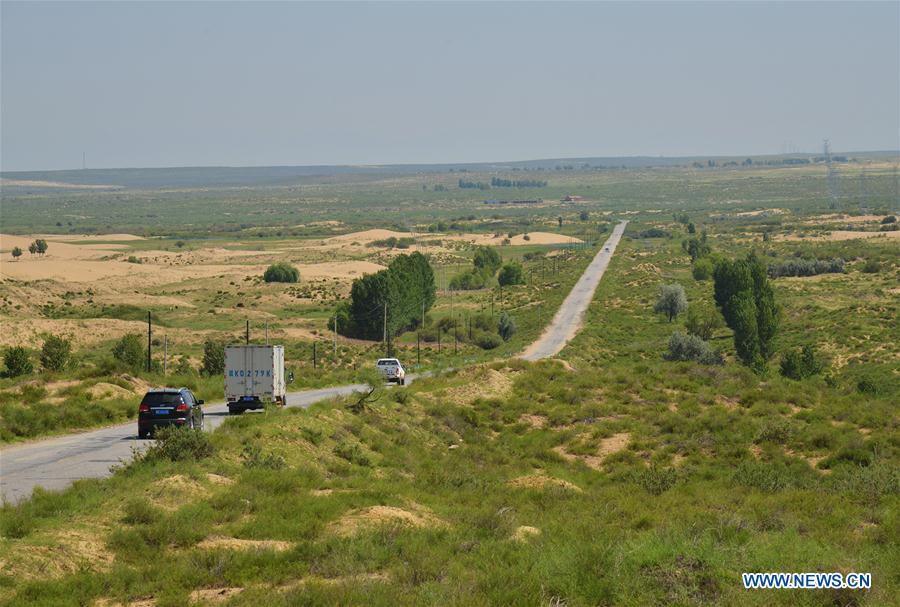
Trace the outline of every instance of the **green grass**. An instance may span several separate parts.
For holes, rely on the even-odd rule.
[[[454,372],[384,392],[366,413],[349,413],[349,399],[231,419],[212,436],[212,456],[177,462],[148,459],[128,466],[106,481],[82,481],[59,495],[38,491],[31,501],[2,510],[4,540],[0,544],[13,568],[3,571],[0,594],[9,604],[70,604],[155,597],[159,604],[182,604],[198,589],[241,588],[229,604],[340,604],[795,605],[885,605],[898,593],[896,536],[900,530],[900,446],[894,389],[885,370],[895,352],[890,326],[880,321],[881,308],[892,304],[887,290],[853,311],[873,342],[887,347],[852,364],[831,365],[830,376],[797,381],[778,376],[775,362],[762,378],[735,362],[728,329],[720,329],[711,341],[727,355],[724,367],[663,361],[666,339],[683,319],[670,323],[651,311],[659,283],[683,283],[692,306],[711,306],[711,283],[694,281],[677,239],[623,240],[601,284],[581,334],[560,354],[565,363],[506,361]],[[891,266],[884,275],[849,272],[832,300],[815,295],[823,281],[773,281],[784,312],[780,346],[792,346],[822,335],[835,335],[849,351],[855,326],[823,310],[859,305],[860,297],[897,270]],[[744,591],[739,580],[744,571],[871,571],[874,585],[871,591]],[[104,557],[90,564],[61,558],[48,574],[34,575],[45,563],[41,546],[70,545],[72,532],[95,539]],[[350,525],[374,507],[400,509],[421,526],[390,522]],[[855,390],[857,371],[884,379],[885,391],[874,397]],[[724,232],[713,235],[717,251],[740,256],[748,246]],[[249,551],[214,546],[209,537],[271,542]],[[535,475],[559,480],[541,486],[516,480]],[[539,528],[540,534],[514,539],[522,526]]]

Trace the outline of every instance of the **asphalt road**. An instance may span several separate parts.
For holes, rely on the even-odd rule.
[[[604,273],[624,231],[627,222],[622,222],[615,227],[604,245],[586,269],[560,307],[550,324],[540,338],[529,346],[520,357],[531,361],[554,356],[576,335],[581,326],[584,314],[591,302],[597,286]]]
[[[135,420],[119,425],[6,447],[0,450],[0,497],[4,501],[14,503],[31,495],[33,489],[38,486],[48,490],[61,490],[76,480],[84,478],[100,478],[110,475],[111,467],[131,459],[133,451],[146,449],[150,441],[137,439]],[[612,234],[575,285],[544,334],[522,354],[522,358],[533,360],[554,356],[578,332],[584,314],[625,228],[624,222],[615,227]],[[316,402],[350,394],[367,388],[365,384],[348,385],[289,393],[286,399],[288,407],[307,407]],[[220,425],[228,415],[227,407],[223,402],[204,406],[205,429],[209,431]],[[412,373],[407,379],[407,383],[414,380]]]

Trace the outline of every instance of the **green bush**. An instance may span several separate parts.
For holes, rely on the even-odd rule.
[[[862,272],[872,274],[881,272],[881,265],[878,261],[873,259],[868,259],[862,268]]]
[[[248,468],[259,468],[273,470],[278,470],[283,469],[286,465],[284,458],[280,455],[273,453],[264,453],[259,445],[255,444],[244,445],[242,455],[243,465]]]
[[[499,347],[503,342],[502,338],[498,334],[480,331],[474,335],[474,342],[480,347],[485,350],[493,349]]]
[[[699,258],[694,262],[692,269],[692,274],[694,279],[700,281],[708,280],[712,276],[714,269],[713,261],[707,257]]]
[[[5,506],[2,511],[2,516],[0,516],[0,531],[3,537],[11,539],[19,539],[28,535],[35,527],[35,522],[33,517],[30,512],[22,508],[14,508],[10,506]]]
[[[692,307],[688,312],[685,324],[685,328],[688,334],[696,336],[705,341],[709,340],[713,335],[716,330],[723,327],[724,323],[720,315],[714,311],[700,311]]]
[[[137,334],[126,334],[114,346],[112,352],[114,358],[127,367],[131,369],[139,369],[145,361],[145,351],[142,344],[142,337]]]
[[[679,332],[675,332],[670,338],[668,344],[668,351],[664,356],[665,360],[676,361],[696,361],[705,364],[719,365],[724,364],[724,359],[721,353],[713,348],[705,341],[694,335],[689,335]]]
[[[159,520],[162,514],[160,510],[154,506],[144,497],[135,496],[126,501],[123,510],[122,522],[132,525],[143,524],[141,525],[151,524]]]
[[[300,277],[299,270],[292,265],[286,262],[279,262],[269,266],[264,273],[263,278],[265,282],[270,283],[274,282],[285,283],[294,283],[298,282]]]
[[[45,339],[40,356],[42,366],[46,369],[52,371],[61,371],[66,367],[69,361],[71,353],[71,342],[67,339],[55,335],[51,335]]]
[[[224,343],[213,340],[205,340],[204,345],[203,362],[202,369],[205,374],[211,377],[224,374],[225,362],[225,348]]]
[[[816,357],[814,349],[809,345],[805,345],[799,350],[791,350],[783,354],[780,365],[780,371],[782,376],[797,380],[801,380],[820,373],[823,368]]]
[[[503,312],[500,317],[498,324],[498,333],[504,341],[508,341],[515,333],[517,329],[516,325],[514,321],[507,312]]]
[[[498,275],[498,283],[502,286],[506,286],[522,284],[525,282],[523,268],[518,262],[510,262],[503,265]]]
[[[654,307],[655,312],[665,314],[669,322],[670,322],[681,313],[688,309],[688,304],[684,289],[681,285],[677,284],[661,285],[659,297]]]
[[[156,441],[144,454],[142,459],[146,461],[171,461],[198,460],[212,455],[214,450],[207,433],[185,427],[173,426],[158,428],[155,435]]]
[[[857,385],[857,389],[860,393],[874,396],[878,394],[880,390],[877,383],[874,379],[866,377],[858,381]]]
[[[338,456],[352,463],[366,467],[371,465],[371,460],[360,447],[357,443],[350,444],[345,442],[342,442],[335,446],[333,452]]]
[[[9,377],[16,377],[33,373],[33,366],[28,351],[23,347],[19,346],[15,346],[8,349],[4,354],[4,361],[6,368],[5,376]]]
[[[679,479],[679,475],[678,470],[671,468],[665,468],[657,466],[649,466],[651,467],[641,469],[634,473],[634,480],[649,493],[653,495],[660,495],[669,489],[677,483]]]

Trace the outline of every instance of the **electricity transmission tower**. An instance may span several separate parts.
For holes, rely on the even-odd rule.
[[[838,174],[832,160],[829,140],[825,138],[823,148],[827,170],[827,180],[829,192],[831,199],[830,209],[839,209]]]

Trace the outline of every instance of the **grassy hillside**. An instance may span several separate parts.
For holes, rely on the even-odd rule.
[[[780,349],[813,343],[827,361],[825,373],[799,382],[779,376],[776,359],[763,377],[735,363],[729,330],[717,329],[710,341],[725,353],[726,365],[666,362],[662,357],[668,338],[684,318],[669,323],[652,311],[659,284],[677,282],[685,287],[691,307],[711,307],[711,283],[692,279],[690,262],[679,245],[682,228],[669,221],[632,225],[632,237],[651,224],[671,232],[675,238],[625,238],[598,290],[584,329],[557,360],[531,364],[513,360],[476,367],[381,393],[376,401],[356,407],[357,398],[228,420],[205,444],[181,445],[168,441],[164,450],[126,467],[108,481],[84,481],[62,494],[37,493],[31,501],[2,510],[0,599],[11,605],[97,604],[180,605],[188,603],[273,604],[830,605],[888,605],[899,592],[897,538],[900,534],[900,436],[898,432],[895,321],[896,256],[889,244],[866,242],[859,250],[868,257],[887,256],[889,264],[876,274],[859,271],[864,259],[854,259],[846,274],[772,281],[783,315]],[[747,591],[739,579],[744,571],[807,571],[872,572],[870,591]],[[776,260],[796,245],[752,238],[745,226],[724,226],[711,234],[714,249],[731,257],[768,246]],[[857,384],[864,375],[879,379],[877,394],[860,393]],[[834,280],[829,298],[820,289]]]

